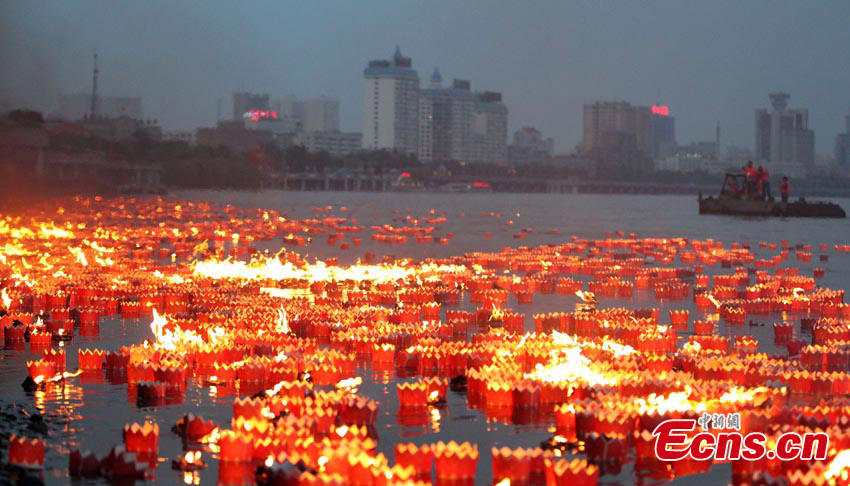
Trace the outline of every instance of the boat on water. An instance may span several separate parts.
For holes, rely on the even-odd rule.
[[[698,197],[699,214],[718,214],[723,215],[797,217],[846,218],[846,212],[837,204],[829,202],[810,202],[802,198],[786,203],[769,198],[749,198],[741,196],[737,188],[744,187],[745,179],[743,175],[726,173],[720,195],[705,197],[700,193]]]

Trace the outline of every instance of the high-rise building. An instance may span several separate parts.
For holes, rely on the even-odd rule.
[[[140,120],[144,118],[142,97],[97,96],[97,117],[113,119],[125,116],[135,120]],[[58,117],[67,120],[81,120],[91,115],[92,99],[91,94],[74,94],[59,96],[59,106]]]
[[[298,128],[296,129],[301,131],[304,117],[304,106],[302,100],[299,99],[293,96],[285,96],[285,97],[274,99],[271,104],[272,110],[276,112],[279,118],[288,121],[289,124]]]
[[[507,142],[508,109],[502,101],[502,93],[486,91],[475,94],[475,102],[472,117],[472,151],[470,159],[473,162],[504,162],[508,161]]]
[[[838,135],[837,134],[835,146],[835,159],[837,164],[838,164],[846,170],[850,168],[850,113],[845,118],[845,132]]]
[[[554,140],[550,137],[544,139],[540,131],[534,127],[526,126],[514,132],[512,143],[508,148],[508,158],[511,163],[520,164],[549,159],[553,156],[554,148]]]
[[[418,152],[419,118],[419,80],[417,72],[413,69],[411,58],[403,57],[398,46],[391,60],[374,60],[369,62],[364,72],[365,87],[364,106],[363,147],[369,149],[391,149],[406,153],[414,153]]]
[[[288,96],[283,98],[275,99],[271,105],[273,110],[277,112],[280,118],[286,120],[303,131],[320,132],[332,132],[339,131],[339,103],[336,99],[325,97],[302,99]]]
[[[253,111],[266,111],[270,110],[269,94],[258,94],[243,92],[233,93],[233,108],[232,117],[233,121],[242,121],[246,113]]]
[[[649,107],[633,106],[626,102],[596,102],[592,104],[584,105],[583,120],[583,138],[582,151],[597,160],[603,165],[625,167],[640,170],[647,168],[652,154],[651,147],[651,128],[650,116],[651,112]]]
[[[304,102],[303,130],[313,132],[335,132],[339,131],[339,104],[338,100],[325,97],[305,99]]]
[[[669,107],[665,105],[652,105],[650,117],[651,125],[651,156],[653,160],[665,158],[671,155],[676,151],[677,145],[675,135],[675,117],[671,116],[669,111]]]
[[[451,160],[467,162],[472,160],[472,119],[475,106],[475,96],[472,92],[470,81],[455,79],[450,87],[444,88],[436,82],[432,75],[431,87],[420,91],[420,109],[429,114],[429,119],[425,120],[426,127],[422,128],[423,135],[432,139],[428,147],[420,148],[420,159],[443,161]]]
[[[765,109],[756,109],[755,114],[755,159],[773,164],[795,164],[812,165],[814,161],[814,148],[815,136],[813,131],[808,128],[808,111],[804,109],[787,109],[787,101],[790,96],[786,93],[777,92],[769,94],[773,110],[769,112]]]
[[[419,110],[418,115],[419,119],[418,128],[418,149],[417,154],[420,161],[425,162],[429,162],[433,161],[433,133],[434,125],[433,100],[429,97],[420,93],[419,100]],[[430,79],[429,85],[430,89],[440,89],[442,84],[442,78],[439,71],[436,67]]]

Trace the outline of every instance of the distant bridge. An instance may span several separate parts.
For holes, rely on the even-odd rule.
[[[467,184],[471,185],[476,182],[486,182],[494,192],[539,193],[612,193],[635,194],[696,194],[701,191],[706,194],[716,192],[717,187],[704,185],[609,181],[577,179],[553,179],[541,177],[509,176],[470,176],[458,175],[431,178],[417,188],[438,190],[447,185]],[[404,181],[397,175],[384,175],[362,174],[341,176],[309,173],[275,174],[265,181],[264,187],[268,189],[274,188],[293,191],[375,191],[404,190],[418,186],[399,184]]]
[[[411,183],[409,179],[401,178],[398,173],[378,175],[374,174],[363,174],[343,175],[307,173],[292,173],[290,174],[272,174],[264,182],[263,188],[293,191],[338,191],[377,192],[399,190],[424,190],[439,191],[444,187],[450,185],[472,185],[477,182],[486,182],[494,192],[572,194],[680,194],[695,195],[701,192],[706,195],[716,194],[720,188],[720,178],[717,184],[710,184],[610,181],[575,178],[555,179],[540,177],[497,175],[461,175],[432,177],[421,183]],[[850,192],[847,188],[803,187],[798,186],[795,190],[795,194],[811,197],[850,197]]]

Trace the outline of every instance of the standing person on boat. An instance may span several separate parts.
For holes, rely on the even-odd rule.
[[[769,173],[763,166],[759,166],[757,173],[758,183],[760,196],[764,199],[770,199],[772,196],[770,189]]]
[[[751,159],[743,169],[746,181],[746,195],[751,198],[756,196],[756,170]]]
[[[780,185],[780,189],[781,199],[783,203],[787,203],[788,201],[790,190],[790,182],[787,176],[783,176]]]

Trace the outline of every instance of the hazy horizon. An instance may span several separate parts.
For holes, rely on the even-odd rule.
[[[722,126],[722,144],[753,147],[753,110],[769,106],[768,92],[780,90],[790,93],[789,108],[807,108],[819,155],[832,155],[836,134],[844,130],[844,118],[850,111],[850,65],[848,61],[850,3],[835,1],[806,4],[788,1],[643,2],[501,3],[473,0],[462,2],[327,1],[319,3],[252,2],[238,8],[218,0],[175,2],[156,0],[134,3],[100,1],[48,2],[3,1],[0,5],[0,106],[33,108],[49,113],[57,108],[57,95],[91,92],[92,53],[98,52],[100,64],[99,94],[143,97],[146,118],[157,118],[166,130],[211,126],[216,120],[217,100],[222,99],[222,117],[230,116],[231,94],[236,91],[268,93],[272,98],[293,95],[301,97],[330,96],[340,100],[341,130],[359,132],[362,121],[363,68],[369,60],[390,57],[397,44],[412,60],[424,87],[434,67],[439,67],[445,83],[453,78],[471,79],[473,89],[500,91],[509,110],[509,137],[517,128],[531,124],[556,141],[557,152],[570,152],[581,137],[583,103],[614,98],[637,104],[667,104],[675,117],[678,143],[713,139],[716,122]]]

